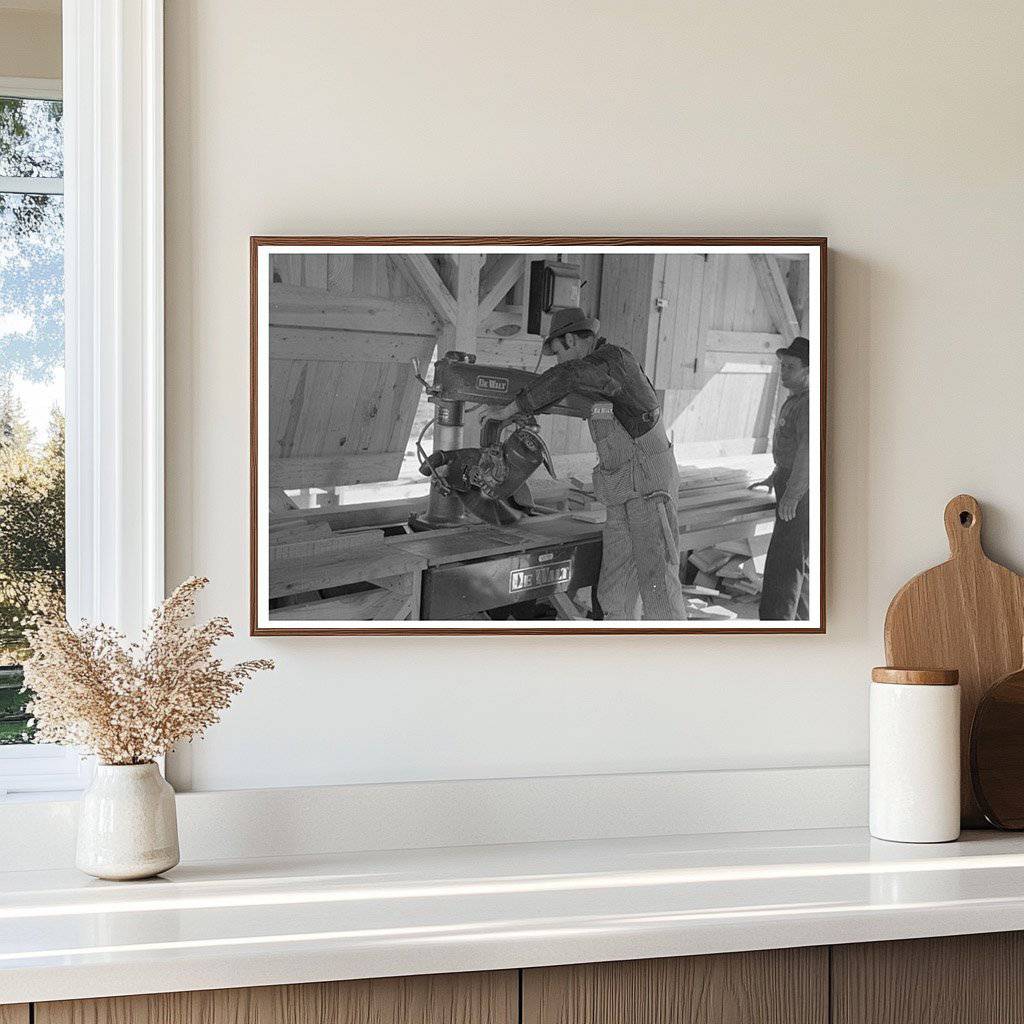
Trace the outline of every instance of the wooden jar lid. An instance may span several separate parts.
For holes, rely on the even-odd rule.
[[[958,685],[959,677],[958,670],[928,668],[908,669],[888,667],[874,667],[872,671],[872,682],[879,683],[913,685]]]

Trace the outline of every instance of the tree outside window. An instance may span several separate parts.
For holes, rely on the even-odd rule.
[[[64,232],[62,103],[52,100],[0,97],[0,745],[31,741],[32,727],[23,707],[29,695],[23,693],[20,663],[31,649],[30,616],[43,600],[63,597],[65,554],[64,536],[63,303],[63,238]]]

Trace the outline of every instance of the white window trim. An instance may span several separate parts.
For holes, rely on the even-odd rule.
[[[0,95],[25,99],[61,100],[62,96],[62,82],[58,79],[11,77],[0,76]]]
[[[63,90],[65,138],[65,274],[67,473],[67,599],[69,620],[101,621],[137,636],[149,612],[164,597],[163,472],[163,0],[63,0]],[[73,752],[51,747],[12,747],[0,761],[0,794],[64,795],[87,784],[92,766]]]

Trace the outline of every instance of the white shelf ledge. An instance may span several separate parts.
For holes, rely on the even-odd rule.
[[[809,831],[553,842],[220,861],[182,865],[160,879],[128,885],[99,882],[67,869],[0,873],[0,1003],[520,967],[1022,929],[1024,925],[1024,836],[969,832],[960,843],[910,847],[870,840],[860,828]]]

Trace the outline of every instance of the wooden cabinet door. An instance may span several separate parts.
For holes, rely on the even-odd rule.
[[[523,1024],[826,1024],[828,1017],[828,952],[823,948],[791,949],[542,968],[523,971]]]
[[[507,971],[219,990],[38,1003],[35,1008],[35,1024],[516,1024],[518,1013],[518,980],[516,971]]]
[[[832,1000],[834,1024],[1021,1024],[1024,1020],[1024,933],[988,934],[834,946],[832,957]]]
[[[29,1024],[30,1018],[28,1004],[8,1004],[6,1005],[0,1005],[0,1024]]]

